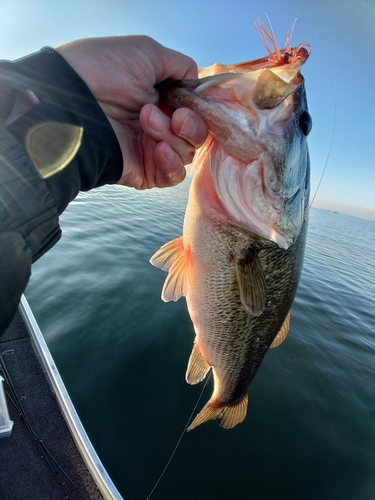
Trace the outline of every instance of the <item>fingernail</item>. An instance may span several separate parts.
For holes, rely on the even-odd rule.
[[[165,150],[164,155],[166,159],[170,162],[174,161],[175,155],[173,151],[170,147],[167,147]]]
[[[196,125],[194,120],[188,115],[187,115],[184,120],[181,127],[180,134],[185,137],[192,137],[194,134],[196,130]]]
[[[164,120],[162,115],[155,109],[154,108],[151,112],[149,119],[149,126],[155,130],[157,132],[161,132],[164,130],[165,126],[165,120]]]

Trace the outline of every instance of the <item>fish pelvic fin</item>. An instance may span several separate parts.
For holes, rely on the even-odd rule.
[[[218,407],[213,406],[211,402],[209,401],[187,429],[188,432],[205,422],[212,420],[217,420],[220,426],[226,429],[234,428],[237,424],[242,423],[246,416],[248,403],[248,396],[246,393],[236,404]]]
[[[274,339],[271,345],[270,344],[270,348],[273,348],[279,346],[285,339],[289,331],[290,325],[291,315],[289,311],[280,330]]]
[[[150,263],[156,267],[168,272],[168,274],[163,287],[161,297],[164,302],[176,301],[182,296],[186,296],[188,289],[188,271],[192,261],[190,247],[184,247],[183,239],[182,236],[163,245],[150,259]]]
[[[266,282],[261,262],[257,252],[254,248],[248,247],[243,253],[236,258],[236,271],[242,305],[254,316],[260,316],[264,311],[266,295]]]
[[[192,352],[189,360],[185,378],[187,383],[194,385],[202,381],[206,376],[210,369],[210,366],[204,357],[196,341],[193,346]]]

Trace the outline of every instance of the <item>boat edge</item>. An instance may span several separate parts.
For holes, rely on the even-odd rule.
[[[72,402],[39,327],[25,296],[22,295],[19,307],[19,311],[29,332],[35,350],[41,361],[51,388],[56,396],[61,412],[79,451],[91,475],[103,497],[107,500],[124,500],[118,491],[100,460],[85,430]]]

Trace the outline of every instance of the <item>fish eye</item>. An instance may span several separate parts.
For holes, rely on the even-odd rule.
[[[306,111],[304,111],[299,118],[299,125],[302,132],[306,137],[310,132],[312,127],[312,120],[310,114]]]

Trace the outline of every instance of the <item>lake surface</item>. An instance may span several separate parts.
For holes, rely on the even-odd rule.
[[[193,332],[184,299],[166,305],[159,298],[166,274],[148,263],[149,258],[164,243],[180,235],[189,184],[188,180],[177,188],[140,192],[116,186],[102,188],[79,196],[61,217],[63,239],[33,267],[33,275],[26,294],[76,408],[101,459],[122,495],[129,500],[146,499],[162,472],[185,426],[202,390],[202,384],[189,387],[184,378],[193,339]],[[285,343],[268,353],[249,389],[249,406],[246,421],[232,430],[224,430],[215,422],[206,423],[184,436],[169,467],[151,497],[155,500],[285,500],[372,500],[375,495],[375,223],[312,208],[304,270],[292,311],[291,329]],[[212,385],[209,380],[195,415],[211,396]]]

